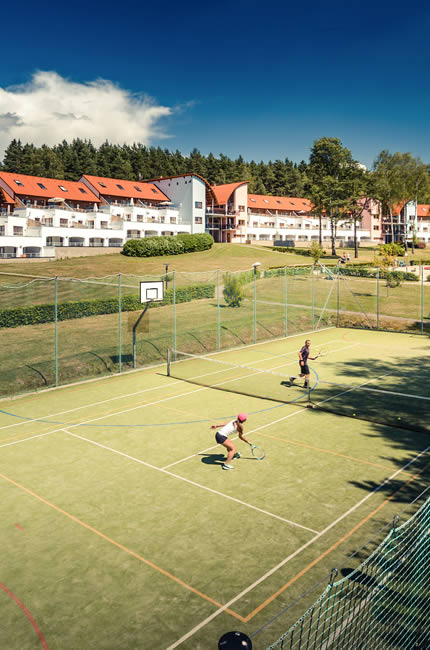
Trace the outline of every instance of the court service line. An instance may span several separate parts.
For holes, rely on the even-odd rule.
[[[317,531],[292,521],[248,503],[224,493],[191,480],[158,467],[147,462],[115,449],[101,443],[97,442],[75,433],[71,432],[65,428],[61,430],[67,434],[108,451],[126,458],[132,461],[154,470],[160,472],[184,482],[236,503],[291,525],[305,530],[309,532],[316,533]]]
[[[178,584],[199,596],[214,605],[221,607],[220,603],[193,587],[189,585],[174,575],[120,543],[66,511],[57,506],[31,490],[12,479],[0,473],[0,478],[19,488],[46,505],[50,507],[91,532],[149,566],[172,580]],[[237,618],[239,616],[234,612],[229,609],[229,613]]]
[[[173,650],[229,608],[255,587],[304,550],[322,536],[343,519],[350,514],[388,483],[393,480],[401,472],[430,450],[430,445],[413,459],[378,486],[365,497],[314,537],[269,571],[263,576],[232,599],[225,604],[225,605],[202,621],[196,626],[167,648],[167,650]],[[295,581],[338,545],[340,544],[351,535],[370,518],[375,514],[406,485],[415,480],[425,468],[413,476],[406,482],[387,499],[373,512],[355,526],[334,545],[323,554],[304,569],[291,580]],[[293,583],[290,581],[246,617],[243,622],[247,622],[288,587]]]

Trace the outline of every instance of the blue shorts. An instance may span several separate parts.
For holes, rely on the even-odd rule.
[[[227,437],[223,435],[218,432],[216,432],[215,437],[216,442],[219,444],[223,444],[227,438]]]

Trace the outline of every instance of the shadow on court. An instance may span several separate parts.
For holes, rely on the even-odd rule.
[[[213,454],[205,453],[197,454],[202,457],[200,462],[210,465],[223,465],[226,459],[226,454],[218,454],[220,453]],[[248,460],[258,460],[257,458],[250,456],[245,456],[241,455],[240,459],[236,459],[237,461]]]

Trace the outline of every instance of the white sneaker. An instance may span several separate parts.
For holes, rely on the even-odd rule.
[[[222,466],[222,469],[227,470],[233,470],[234,468],[234,466],[224,463]]]

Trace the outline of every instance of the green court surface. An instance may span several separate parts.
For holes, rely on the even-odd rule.
[[[332,566],[357,566],[379,540],[380,530],[398,513],[407,518],[418,505],[410,505],[429,483],[429,401],[430,373],[430,340],[415,335],[332,328],[209,355],[210,359],[251,367],[255,371],[194,359],[174,362],[168,377],[166,365],[0,401],[0,496],[2,565],[0,577],[0,647],[10,650],[135,649],[211,649],[226,630],[241,630],[253,638],[254,649],[266,648],[286,630],[323,591]],[[234,461],[235,471],[222,471],[224,448],[216,444],[210,426],[231,420],[241,411],[249,413],[244,434],[267,451],[264,461],[255,460],[244,442],[236,441],[242,457]],[[288,386],[288,376],[297,373],[297,353],[307,336],[312,340],[311,357],[321,350],[320,358],[312,362],[312,408],[306,408],[308,395],[300,386]],[[348,557],[374,536],[376,540],[352,559]],[[320,580],[321,585],[294,605],[296,600]]]

